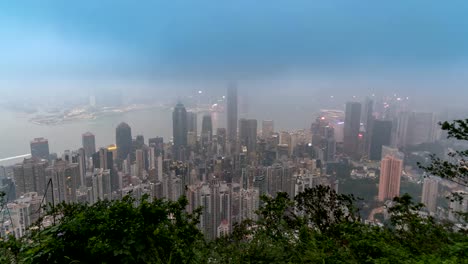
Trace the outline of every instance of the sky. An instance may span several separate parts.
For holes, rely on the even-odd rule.
[[[68,1],[57,0],[29,1],[0,1],[0,89],[14,94],[24,89],[75,88],[79,83],[86,82],[91,89],[99,89],[103,82],[110,86],[117,82],[123,87],[155,87],[163,90],[188,85],[197,86],[218,86],[218,81],[242,80],[253,89],[272,89],[266,85],[290,84],[277,89],[292,89],[298,93],[311,90],[333,93],[361,91],[381,91],[389,89],[414,95],[425,93],[435,101],[445,98],[457,98],[468,95],[466,86],[468,69],[468,1],[447,1],[415,0],[398,1],[346,0],[233,1],[183,0],[166,1],[94,0]]]

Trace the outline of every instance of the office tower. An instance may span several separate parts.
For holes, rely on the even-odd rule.
[[[435,115],[432,113],[404,112],[399,114],[397,121],[397,125],[396,132],[394,138],[394,145],[401,148],[410,145],[416,145],[429,142],[433,142],[435,139]]]
[[[187,113],[185,108],[182,103],[178,103],[175,107],[173,113],[173,153],[175,158],[179,160],[185,160],[185,150],[187,146],[187,132],[188,134],[187,125]]]
[[[374,101],[367,97],[364,102],[362,108],[361,122],[364,126],[366,130],[366,132],[370,131],[372,119],[373,119],[373,107]]]
[[[141,149],[137,149],[136,152],[136,158],[137,176],[141,178],[143,176],[143,172],[145,168],[144,163],[144,151]]]
[[[116,129],[116,135],[117,155],[117,159],[121,161],[125,160],[130,154],[132,147],[132,138],[131,129],[130,127],[127,123],[121,122]]]
[[[69,163],[63,160],[56,160],[53,164],[46,169],[46,181],[52,180],[52,186],[50,186],[47,192],[47,201],[51,203],[57,204],[61,202],[71,203],[76,201],[76,194],[77,182],[79,182],[80,173],[79,170],[79,164],[73,163]]]
[[[135,141],[137,148],[140,148],[144,146],[145,145],[144,136],[142,135],[137,135],[135,139]]]
[[[105,170],[109,169],[108,158],[108,152],[106,148],[100,148],[98,154],[99,152],[99,168],[101,168]]]
[[[153,146],[155,147],[155,155],[158,156],[162,156],[164,152],[164,141],[162,137],[157,137],[153,138],[150,138],[148,144],[150,147]]]
[[[239,139],[241,146],[241,148],[245,147],[248,153],[252,153],[256,151],[257,137],[257,120],[253,119],[240,119],[239,122]]]
[[[415,112],[410,115],[408,122],[408,127],[406,143],[409,145],[417,145],[422,143],[433,142],[434,140],[435,121],[435,117],[433,113],[423,113]]]
[[[15,181],[16,187],[16,193],[19,197],[27,193],[32,192],[36,192],[40,195],[43,195],[45,191],[47,182],[46,183],[46,178],[45,171],[49,163],[45,160],[40,160],[32,158],[30,159],[25,159],[21,164],[16,164],[13,168],[13,173]]]
[[[403,166],[403,160],[390,156],[386,156],[381,162],[381,166],[379,186],[378,199],[380,201],[384,201],[389,199],[393,199],[394,197],[399,196],[400,187],[400,183]]]
[[[81,148],[77,151],[79,152],[75,154],[75,159],[74,157],[73,163],[78,163],[79,165],[80,172],[80,176],[78,184],[78,186],[86,186],[86,184],[85,180],[87,168],[86,165],[86,150],[83,148]]]
[[[270,137],[271,137],[274,132],[274,121],[270,120],[263,120],[262,123],[262,136],[265,140],[266,139]]]
[[[82,135],[82,145],[85,151],[86,158],[87,157],[91,157],[96,151],[95,137],[92,133],[88,132],[87,132]]]
[[[369,156],[368,156],[370,160],[379,160],[383,157],[381,155],[382,153],[382,146],[386,145],[390,145],[391,139],[392,121],[382,120],[374,120],[373,123],[371,135],[371,139],[369,151]]]
[[[198,122],[197,113],[193,112],[187,112],[187,128],[188,132],[194,132],[197,137],[198,134],[197,126]]]
[[[227,132],[225,128],[217,128],[217,133],[216,133],[218,148],[218,154],[223,155],[226,153],[226,148]]]
[[[211,115],[204,115],[202,121],[202,126],[201,141],[204,146],[208,144],[208,142],[211,142],[212,140],[213,132],[213,128],[212,119]]]
[[[353,158],[358,158],[358,145],[360,126],[361,104],[356,102],[347,102],[346,105],[345,117],[344,126],[344,153]]]
[[[436,212],[437,205],[438,191],[438,180],[433,178],[425,178],[424,181],[423,186],[421,203],[423,203],[431,214]]]
[[[32,158],[43,159],[48,160],[49,158],[49,147],[48,140],[44,138],[35,138],[34,140],[30,142],[31,154]]]
[[[229,142],[235,142],[237,139],[238,105],[238,92],[237,87],[235,83],[231,83],[228,87],[227,94],[227,138]]]

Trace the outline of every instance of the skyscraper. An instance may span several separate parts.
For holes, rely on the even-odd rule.
[[[233,142],[235,142],[237,138],[237,133],[238,111],[238,96],[237,91],[238,93],[237,87],[235,83],[231,83],[228,87],[227,94],[227,137],[228,141]]]
[[[188,131],[187,126],[187,113],[185,108],[182,103],[178,103],[175,107],[173,113],[173,150],[175,158],[179,160],[185,160],[185,149],[187,146],[187,135]]]
[[[381,162],[381,166],[379,186],[378,199],[380,201],[384,201],[389,199],[393,199],[394,197],[399,196],[401,176],[403,167],[403,160],[390,156],[386,156]]]
[[[130,127],[127,123],[121,122],[116,129],[116,136],[117,154],[117,158],[121,161],[126,160],[129,155],[131,151],[132,147],[132,138],[131,129]]]
[[[82,135],[82,145],[85,151],[86,158],[87,157],[91,157],[96,151],[95,137],[92,133],[88,132],[87,132]]]
[[[429,212],[434,213],[436,212],[437,205],[438,191],[438,180],[433,178],[426,178],[424,180],[421,203],[423,203],[429,211]]]
[[[265,139],[270,137],[274,132],[274,121],[270,120],[263,120],[262,125],[262,137]]]
[[[375,120],[373,123],[371,135],[371,139],[369,151],[369,160],[379,160],[383,157],[381,155],[382,153],[382,146],[391,144],[391,137],[392,121],[382,120]]]
[[[187,112],[187,128],[188,132],[194,132],[196,136],[197,135],[198,135],[197,125],[198,121],[197,117],[197,113],[193,112]]]
[[[344,146],[343,144],[345,154],[346,154],[354,158],[358,158],[358,145],[360,126],[361,108],[361,104],[357,102],[347,102],[346,105],[345,117],[344,126]]]
[[[48,140],[44,138],[35,138],[34,140],[30,142],[31,154],[32,158],[43,159],[48,160],[49,158],[49,147]]]
[[[394,145],[398,147],[405,147],[409,145],[417,145],[423,143],[429,142],[433,142],[435,138],[435,127],[436,129],[435,115],[432,113],[408,112],[404,112],[399,114],[397,121],[397,126],[394,138]]]
[[[257,135],[257,120],[253,119],[245,119],[243,118],[239,120],[239,141],[241,148],[245,147],[247,148],[247,152],[251,153],[256,151]]]
[[[212,141],[213,133],[213,128],[212,119],[211,115],[204,115],[202,121],[202,132],[201,137],[202,145],[206,145],[207,143]]]

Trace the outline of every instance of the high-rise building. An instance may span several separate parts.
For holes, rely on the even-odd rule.
[[[265,139],[271,137],[271,136],[274,132],[274,121],[272,120],[263,120],[262,123],[262,137]]]
[[[48,189],[47,194],[47,201],[51,203],[53,202],[56,204],[63,202],[69,203],[76,202],[76,191],[79,180],[80,174],[79,168],[79,164],[73,163],[69,163],[63,160],[56,160],[53,164],[46,169],[46,181],[52,180],[52,186]]]
[[[384,201],[399,196],[401,176],[403,167],[403,160],[390,156],[386,156],[381,162],[380,179],[379,184],[378,201]]]
[[[239,141],[241,148],[245,147],[248,153],[251,153],[256,151],[257,138],[257,120],[253,119],[240,119],[239,122]]]
[[[158,156],[162,156],[164,152],[164,139],[161,137],[157,137],[153,138],[150,138],[148,142],[148,145],[151,147],[155,147],[155,155]]]
[[[31,158],[32,159],[25,159],[21,164],[16,164],[13,168],[13,173],[15,181],[16,187],[16,193],[19,197],[27,193],[32,192],[36,192],[41,195],[43,195],[45,191],[46,185],[46,178],[45,171],[48,165],[48,161]]]
[[[126,159],[130,155],[132,148],[132,138],[131,129],[130,127],[127,123],[121,122],[116,129],[116,138],[117,152],[117,156],[118,160],[122,161]]]
[[[173,113],[173,152],[176,159],[181,160],[185,160],[185,150],[187,146],[187,135],[188,131],[187,126],[187,113],[185,108],[182,103],[178,103],[175,107]]]
[[[366,98],[363,104],[362,108],[361,123],[363,123],[364,126],[366,130],[366,132],[370,131],[372,119],[373,119],[373,108],[374,102],[370,98]]]
[[[197,113],[193,112],[187,112],[187,128],[188,132],[194,132],[196,136],[197,135],[198,135],[197,125],[198,123]]]
[[[435,213],[436,211],[437,206],[438,190],[438,180],[433,178],[428,178],[424,179],[421,204],[422,202],[426,207],[430,213]]]
[[[49,158],[49,147],[48,140],[44,138],[35,138],[34,140],[30,142],[31,154],[32,158],[43,159],[48,160]]]
[[[141,149],[137,149],[136,152],[136,158],[137,176],[141,178],[143,176],[143,172],[145,168],[144,163],[144,151]]]
[[[228,85],[227,96],[227,138],[229,142],[235,142],[237,139],[238,105],[238,92],[236,84],[232,83]]]
[[[90,157],[96,152],[95,135],[89,132],[87,132],[82,135],[82,145],[85,151],[85,152],[86,157]]]
[[[202,121],[202,128],[201,139],[202,145],[207,145],[209,141],[210,142],[212,141],[213,133],[213,128],[212,119],[211,115],[204,115]]]
[[[369,151],[369,155],[368,156],[370,160],[379,160],[383,157],[381,155],[382,153],[382,146],[386,145],[390,145],[391,139],[392,121],[382,120],[374,120],[373,122],[371,135],[371,139]]]
[[[417,145],[422,143],[431,142],[435,141],[435,134],[436,128],[435,115],[432,113],[404,112],[400,113],[397,119],[397,126],[394,137],[393,141],[393,145],[399,147],[405,147],[409,145]]]
[[[217,133],[216,138],[217,136],[218,149],[218,153],[222,155],[224,155],[226,151],[226,144],[227,136],[227,132],[225,128],[217,128]]]
[[[359,152],[358,154],[359,140],[360,123],[361,113],[361,104],[357,102],[347,102],[346,105],[345,117],[344,126],[344,144],[343,146],[345,154],[346,154],[354,158],[358,158]]]

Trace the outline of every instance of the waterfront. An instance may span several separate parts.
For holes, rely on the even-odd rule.
[[[165,108],[156,108],[139,110],[103,116],[97,119],[85,120],[76,120],[55,125],[38,125],[29,121],[33,115],[0,108],[0,123],[2,127],[0,134],[0,159],[23,155],[30,152],[29,142],[35,137],[44,137],[49,140],[50,152],[63,153],[64,149],[74,150],[81,147],[81,135],[85,132],[89,131],[96,135],[96,146],[104,146],[115,143],[115,129],[120,122],[126,122],[131,126],[133,136],[140,134],[144,135],[146,141],[149,137],[162,136],[166,142],[172,138],[172,110]],[[305,109],[296,107],[284,108],[271,108],[267,111],[251,108],[251,113],[263,113],[263,115],[249,115],[249,117],[258,119],[258,130],[261,131],[261,120],[276,117],[275,124],[276,130],[284,130],[308,128],[314,117],[313,108],[309,106]],[[219,127],[225,127],[225,113],[213,113],[214,131]],[[0,162],[0,165],[9,165],[18,162],[22,158]],[[199,123],[197,129],[201,130],[201,120],[203,113],[198,113]],[[256,108],[264,108],[266,105],[258,104]],[[240,114],[239,118],[246,117]]]

